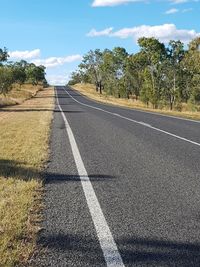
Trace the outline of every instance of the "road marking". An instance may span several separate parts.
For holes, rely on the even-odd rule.
[[[121,118],[135,123],[154,130],[168,135],[178,139],[192,144],[198,146],[200,146],[200,143],[196,142],[191,140],[177,135],[163,130],[156,127],[152,126],[151,125],[144,122],[137,121],[127,117],[121,115],[116,113],[110,112],[101,108],[95,107],[91,105],[86,104],[81,102],[76,99],[63,87],[64,91],[76,102],[84,106],[98,110]]]
[[[123,263],[122,259],[112,235],[101,208],[90,180],[87,173],[77,145],[75,139],[74,135],[66,117],[59,103],[58,95],[56,89],[55,89],[58,106],[62,116],[65,123],[66,130],[68,135],[72,151],[80,179],[86,199],[90,212],[97,234],[99,241],[107,266],[108,267],[125,267]]]
[[[142,110],[138,108],[139,109],[132,107],[133,108],[128,108],[124,106],[118,106],[113,104],[103,103],[101,103],[108,106],[117,107],[121,108],[125,110],[130,111],[132,110],[136,112],[145,113],[154,115],[159,116],[175,119],[186,121],[192,122],[200,124],[200,120],[190,119],[188,118],[184,118],[176,116],[163,114],[149,111]],[[80,93],[77,93],[76,89],[74,89],[78,95],[79,94],[81,96],[88,98],[90,100],[91,100],[90,98],[79,92]],[[100,101],[96,100],[93,99],[93,101],[99,104],[101,104]]]

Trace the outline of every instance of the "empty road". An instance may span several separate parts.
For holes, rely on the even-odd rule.
[[[36,259],[36,266],[76,266],[81,267],[90,266],[94,267],[103,266],[181,266],[185,267],[200,266],[200,122],[193,121],[101,104],[88,99],[69,87],[55,87],[56,95],[56,108],[52,125],[51,146],[51,154],[46,176],[45,195],[45,211],[44,229],[39,238],[38,243],[47,249]]]

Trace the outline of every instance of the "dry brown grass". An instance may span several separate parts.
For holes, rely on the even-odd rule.
[[[50,125],[52,117],[52,112],[54,105],[54,92],[51,87],[37,93],[36,97],[26,101],[23,104],[2,109],[0,109],[0,126],[1,130],[0,141],[0,229],[0,266],[19,266],[29,258],[35,248],[36,234],[38,230],[38,226],[36,222],[40,219],[37,212],[41,204],[40,199],[41,197],[42,183],[40,171],[41,171],[48,157],[48,149],[50,129]]]
[[[137,101],[132,99],[115,98],[115,97],[107,95],[104,92],[101,96],[95,89],[95,86],[90,84],[77,84],[71,87],[77,90],[84,95],[96,101],[108,104],[124,107],[132,108],[151,112],[158,113],[171,116],[176,116],[191,119],[200,120],[200,112],[196,112],[188,111],[189,108],[187,104],[183,104],[183,111],[179,112],[180,111],[172,111],[163,109],[159,109],[147,108],[144,103],[138,100]]]
[[[40,90],[42,90],[42,85],[33,86],[32,84],[25,84],[20,87],[19,85],[15,84],[10,92],[5,96],[2,94],[0,94],[0,107],[13,105],[22,103],[26,100],[32,97]]]

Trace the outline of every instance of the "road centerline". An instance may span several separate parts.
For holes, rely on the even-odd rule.
[[[182,137],[164,130],[160,129],[149,124],[144,122],[139,121],[123,116],[119,114],[108,111],[101,108],[95,107],[94,106],[83,103],[74,98],[64,87],[63,89],[73,100],[81,105],[98,110],[112,115],[118,117],[132,122],[143,126],[151,129],[162,133],[173,137],[178,139],[192,144],[200,147],[200,143],[193,141],[184,137]]]
[[[55,88],[57,103],[65,124],[65,127],[67,132],[71,147],[75,162],[78,172],[82,186],[90,213],[95,227],[100,245],[103,252],[104,258],[108,267],[124,267],[123,261],[117,247],[111,232],[105,218],[94,190],[85,167],[77,145],[74,135],[67,119],[60,105],[56,88]]]

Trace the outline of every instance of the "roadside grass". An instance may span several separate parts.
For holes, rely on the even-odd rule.
[[[1,131],[0,140],[0,229],[0,266],[24,266],[36,248],[36,235],[39,230],[39,223],[41,219],[40,213],[42,204],[41,200],[42,194],[42,171],[48,158],[49,150],[48,152],[50,130],[50,126],[52,118],[52,113],[54,106],[54,92],[52,88],[48,88],[38,92],[36,96],[20,105],[0,109],[0,127]]]
[[[0,94],[0,107],[14,105],[23,103],[23,101],[24,101],[31,98],[32,97],[40,90],[42,90],[42,85],[33,86],[32,84],[23,84],[21,87],[17,84],[15,84],[10,92],[5,96],[2,94]]]
[[[200,112],[198,111],[190,111],[190,107],[189,104],[183,104],[182,111],[174,111],[176,110],[171,111],[167,109],[154,109],[149,107],[147,108],[145,104],[138,100],[132,99],[116,98],[112,96],[107,95],[103,92],[102,96],[95,90],[95,86],[91,84],[84,84],[78,83],[78,84],[71,86],[73,88],[81,93],[86,96],[96,101],[108,104],[124,107],[132,108],[141,110],[146,111],[163,114],[165,115],[181,117],[191,119],[200,120]],[[199,109],[200,111],[200,106]]]

